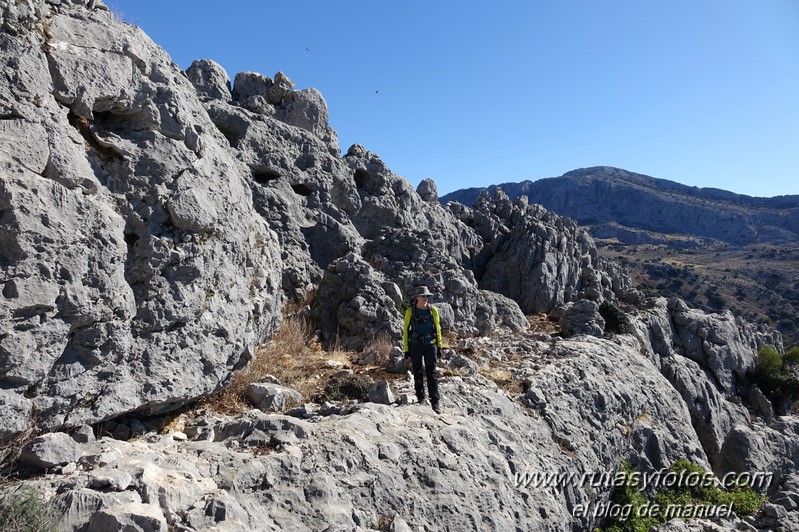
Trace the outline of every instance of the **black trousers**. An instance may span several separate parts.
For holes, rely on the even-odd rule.
[[[434,344],[417,344],[409,343],[409,351],[412,363],[416,396],[419,401],[425,399],[424,379],[426,375],[430,401],[433,406],[437,405],[439,401],[438,384],[436,373],[437,346]]]

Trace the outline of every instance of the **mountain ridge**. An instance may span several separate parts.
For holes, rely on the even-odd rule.
[[[571,171],[556,177],[458,190],[441,197],[440,202],[456,201],[471,205],[480,194],[500,188],[513,199],[526,194],[530,202],[537,203],[561,215],[571,217],[582,225],[615,222],[630,227],[664,233],[686,234],[715,239],[737,245],[755,242],[779,242],[799,240],[799,196],[791,195],[762,198],[747,196],[719,189],[694,187],[613,167],[591,167]]]

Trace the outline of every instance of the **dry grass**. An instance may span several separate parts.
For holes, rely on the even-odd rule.
[[[527,316],[527,319],[532,331],[537,332],[550,333],[556,333],[560,330],[558,324],[550,320],[547,314],[536,314]]]
[[[503,368],[492,365],[485,368],[480,368],[479,373],[499,386],[499,387],[510,392],[518,392],[519,383],[513,381],[511,372]],[[513,390],[514,385],[517,389]]]
[[[394,344],[389,334],[381,334],[370,341],[362,350],[362,358],[371,358],[370,366],[384,368],[388,363]]]
[[[0,482],[4,476],[10,475],[13,470],[14,465],[23,448],[27,446],[35,436],[34,428],[30,428],[12,437],[5,440],[0,440]]]
[[[308,366],[311,359],[319,357],[320,351],[316,350],[308,323],[300,317],[290,317],[285,319],[274,337],[258,349],[252,362],[245,368],[234,375],[229,386],[219,393],[207,399],[203,405],[215,411],[226,413],[240,412],[250,408],[247,398],[247,392],[250,384],[261,381],[268,375],[273,375],[284,385],[297,389],[304,395],[309,381]]]
[[[223,414],[231,414],[245,411],[253,406],[247,401],[247,392],[250,384],[263,381],[268,374],[278,379],[282,385],[292,388],[300,392],[307,401],[324,393],[325,386],[331,375],[343,368],[351,368],[355,366],[354,361],[367,353],[376,352],[380,354],[380,361],[387,362],[393,345],[389,337],[379,337],[372,341],[362,353],[347,350],[336,342],[327,350],[323,350],[317,338],[313,336],[310,325],[301,311],[295,315],[285,318],[280,328],[272,339],[261,346],[249,366],[234,375],[229,386],[217,394],[206,399],[201,406]],[[379,364],[368,373],[380,373],[384,370],[385,364]],[[339,364],[329,364],[330,360]]]

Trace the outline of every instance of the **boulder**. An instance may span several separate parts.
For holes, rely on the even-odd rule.
[[[198,95],[201,99],[216,99],[227,100],[231,98],[231,83],[227,73],[222,66],[210,59],[195,60],[185,72],[187,77],[197,91]]]
[[[303,399],[302,395],[296,390],[272,383],[254,383],[249,385],[247,392],[247,396],[251,403],[257,405],[261,410],[279,412],[302,404]]]
[[[39,468],[45,469],[67,464],[71,462],[75,462],[81,457],[79,444],[67,434],[62,432],[44,434],[33,439],[22,451],[20,458],[23,463]]]
[[[416,192],[424,201],[434,203],[438,203],[438,192],[437,187],[434,181],[429,178],[425,178],[427,179],[422,180],[417,187]]]
[[[561,333],[564,337],[568,337],[582,335],[588,335],[600,338],[604,335],[605,320],[599,313],[599,305],[593,301],[583,299],[576,302],[570,302],[556,312],[559,317],[559,325]]]
[[[395,403],[395,398],[388,381],[386,380],[381,380],[374,383],[370,388],[368,392],[368,397],[371,402],[389,405]]]

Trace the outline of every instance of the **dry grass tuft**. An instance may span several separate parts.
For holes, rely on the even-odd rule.
[[[12,437],[0,441],[0,479],[11,472],[17,459],[22,451],[31,441],[35,436],[35,432],[33,428],[28,429]]]
[[[387,364],[394,346],[392,339],[388,334],[381,334],[370,341],[362,350],[363,354],[362,360],[369,359],[368,365],[384,368]]]
[[[527,319],[532,331],[537,332],[549,333],[550,334],[559,332],[560,329],[558,324],[550,320],[547,314],[535,314],[527,316]]]
[[[251,407],[247,400],[247,392],[250,384],[261,381],[268,375],[273,375],[284,385],[300,390],[298,386],[306,376],[302,374],[302,370],[311,354],[320,353],[308,347],[312,342],[310,327],[306,320],[300,317],[289,317],[284,319],[281,326],[273,338],[258,349],[250,365],[233,375],[231,383],[219,393],[206,399],[203,406],[222,413],[234,413],[244,411]]]
[[[506,369],[499,367],[491,366],[489,367],[480,369],[480,374],[492,381],[501,388],[507,391],[519,391],[517,390],[511,390],[512,386],[516,384],[518,388],[519,383],[515,383],[512,380],[512,373]]]

